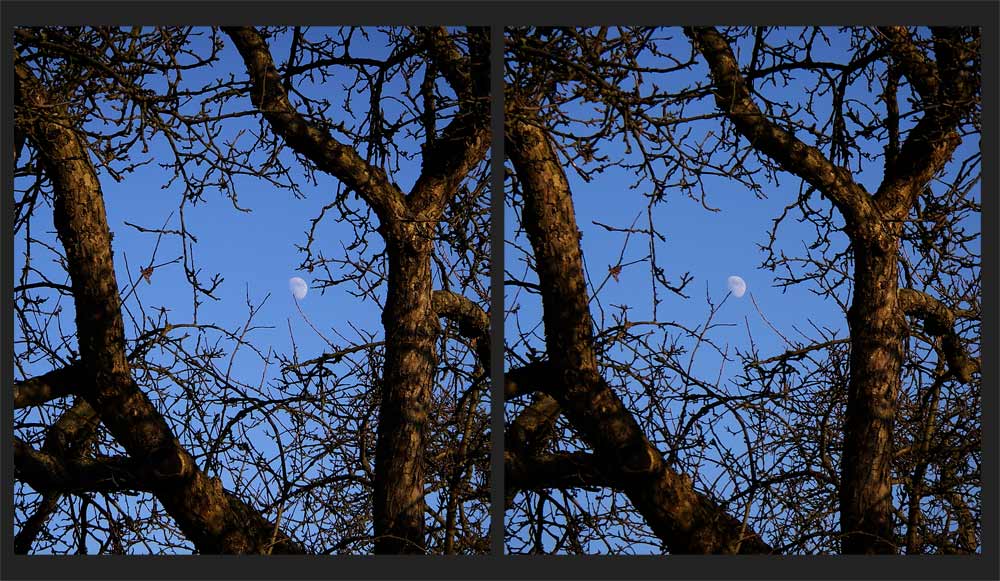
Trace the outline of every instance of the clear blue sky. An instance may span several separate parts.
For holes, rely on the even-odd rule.
[[[847,338],[847,323],[837,302],[818,295],[819,287],[813,282],[778,289],[776,279],[786,273],[763,268],[772,221],[798,196],[801,180],[786,173],[778,173],[778,183],[764,186],[764,200],[731,179],[712,177],[705,180],[706,203],[719,211],[712,212],[679,191],[667,191],[666,202],[653,207],[654,226],[667,240],[656,244],[657,261],[669,281],[675,284],[686,271],[694,278],[685,290],[690,299],[659,289],[658,321],[676,322],[692,329],[704,324],[709,314],[705,291],[717,306],[728,293],[727,278],[734,274],[744,278],[749,289],[742,299],[730,296],[712,322],[721,325],[707,335],[735,359],[724,364],[721,354],[704,346],[698,352],[691,374],[712,384],[720,373],[723,386],[743,369],[733,350],[749,351],[748,326],[762,359],[783,353],[789,347],[763,320],[751,300],[751,294],[765,317],[790,340],[809,344],[796,328],[816,338],[810,323]],[[591,294],[607,277],[609,267],[618,264],[625,235],[593,225],[594,220],[618,228],[628,228],[639,215],[636,228],[646,228],[647,184],[631,190],[636,175],[614,168],[587,183],[571,170],[566,170],[572,191]],[[615,324],[610,315],[619,311],[610,305],[629,305],[629,321],[653,320],[651,284],[648,262],[623,267],[618,280],[609,279],[598,295],[607,317],[604,321],[596,299],[590,304],[598,330]],[[516,301],[520,313],[506,316],[507,345],[516,337],[518,320],[522,330],[534,328],[539,338],[543,337],[539,297],[508,285],[505,300],[506,313]],[[817,239],[813,225],[797,221],[802,214],[794,208],[782,224],[775,248],[792,257],[805,256],[804,248]],[[699,55],[692,70],[645,79],[665,90],[687,88],[708,78],[704,59]],[[829,28],[830,46],[817,43],[814,59],[847,62],[848,35]],[[797,101],[803,87],[816,83],[816,76],[798,74],[787,87],[771,87],[763,89],[774,101]],[[881,110],[880,86],[854,82],[846,95]],[[678,27],[660,35],[673,37],[660,48],[674,52],[683,61],[690,52],[690,43]],[[883,175],[880,160],[864,164],[864,170],[854,176],[871,192],[876,190]],[[648,236],[633,235],[621,263],[639,261],[648,255]],[[522,278],[525,269],[519,252],[508,245],[505,258],[509,277]],[[718,133],[718,119],[689,124],[691,143],[699,143],[709,130]],[[618,137],[601,144],[598,153],[615,160],[627,155]],[[815,111],[820,126],[829,116],[831,97],[819,97]],[[748,64],[753,36],[733,47],[741,64]],[[706,99],[684,111],[689,116],[715,111],[714,100]],[[515,236],[516,220],[512,209],[508,207],[504,230],[507,241]],[[830,238],[832,252],[847,248],[847,236],[839,232]],[[776,43],[782,34],[798,34],[798,29],[773,30],[769,39]],[[600,496],[578,490],[572,492],[583,504]],[[958,156],[978,149],[979,143],[963,143]],[[707,464],[702,476],[710,483],[718,472]],[[829,203],[813,196],[814,208],[829,209]],[[728,443],[738,450],[746,448],[739,437]],[[523,234],[516,239],[521,248],[531,248]],[[618,390],[642,391],[640,387],[613,385]],[[653,546],[631,548],[637,552],[659,551]],[[695,342],[690,338],[680,341],[690,351]],[[849,303],[849,289],[840,289],[841,298]],[[529,343],[544,353],[540,338]],[[648,56],[644,64],[664,66]],[[603,552],[603,545],[593,545],[587,550]],[[627,357],[619,348],[608,355]],[[536,281],[534,273],[529,273],[526,280]],[[871,144],[881,154],[882,144]],[[913,120],[903,120],[906,129]],[[524,356],[523,346],[516,350]]]

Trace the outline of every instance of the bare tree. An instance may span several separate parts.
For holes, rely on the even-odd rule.
[[[978,550],[979,422],[978,336],[979,308],[978,149],[960,148],[963,137],[979,133],[979,35],[975,29],[668,29],[596,28],[507,30],[507,147],[512,205],[531,247],[511,242],[525,269],[515,273],[508,262],[508,284],[524,295],[540,294],[544,340],[535,334],[533,320],[518,321],[520,335],[508,338],[508,484],[508,547],[543,551],[542,534],[560,551],[584,552],[602,544],[608,551],[733,552],[973,552]],[[711,210],[707,183],[722,178],[766,198],[766,182],[793,179],[801,182],[800,194],[775,221],[763,266],[782,273],[781,286],[808,284],[842,308],[850,338],[817,327],[815,336],[790,340],[787,353],[762,357],[755,346],[735,351],[711,341],[715,303],[703,325],[691,330],[657,314],[663,293],[683,294],[691,275],[665,272],[655,253],[665,240],[650,211],[671,196],[691,196]],[[648,238],[649,254],[635,263],[611,265],[603,282],[588,282],[579,240],[587,228],[577,225],[567,171],[588,182],[622,170],[632,174],[647,206],[631,225],[594,224],[625,238]],[[629,321],[627,304],[607,321],[599,292],[608,279],[641,262],[649,266],[652,321]],[[690,362],[701,347],[743,361],[744,373],[727,381],[692,376]],[[794,211],[817,232],[804,257],[786,255],[778,229]],[[722,425],[734,429],[741,444],[720,441],[713,434]],[[862,185],[876,170],[882,177],[873,194]],[[569,491],[581,487],[590,490],[586,507]],[[515,403],[535,392],[533,403]]]
[[[19,487],[17,551],[85,551],[98,542],[102,552],[299,553],[305,552],[470,553],[486,551],[488,438],[484,383],[488,367],[487,262],[488,34],[483,29],[205,29],[21,28],[16,31],[17,229],[25,249],[16,295],[18,319],[15,457]],[[349,284],[357,298],[383,307],[383,331],[357,330],[358,338],[332,342],[314,325],[330,350],[315,357],[278,353],[254,340],[262,300],[247,294],[247,322],[234,330],[198,319],[199,306],[213,300],[224,279],[220,273],[207,282],[194,257],[197,239],[184,218],[212,192],[222,192],[241,212],[238,183],[249,178],[298,196],[308,195],[322,173],[332,176],[337,192],[305,231],[302,269],[319,274],[320,289]],[[150,142],[174,154],[156,161],[181,194],[177,213],[130,226],[156,241],[148,264],[134,272],[123,255],[130,285],[119,284],[101,181],[122,181],[150,162]],[[192,321],[170,321],[168,311],[143,303],[140,281],[164,276],[178,262],[192,291]],[[355,241],[325,241],[318,227],[330,219],[353,225]],[[238,54],[245,68],[200,83],[228,50]],[[32,232],[50,203],[61,249]],[[39,251],[53,255],[69,280],[58,283],[34,264]],[[340,103],[308,95],[333,82],[349,87]],[[408,193],[391,176],[416,165],[418,177]],[[277,65],[267,44],[270,38],[289,46],[287,60]],[[372,36],[383,41],[385,58],[357,49]],[[59,305],[62,296],[72,298],[75,315],[64,328]],[[179,249],[179,258],[157,263],[161,245]],[[265,439],[267,446],[249,446],[249,439]],[[51,372],[28,375],[46,364]]]

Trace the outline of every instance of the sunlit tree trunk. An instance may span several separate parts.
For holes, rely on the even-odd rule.
[[[382,319],[385,331],[385,359],[376,447],[374,523],[376,535],[374,552],[385,554],[424,552],[424,521],[425,515],[423,455],[431,394],[437,362],[435,346],[439,323],[432,304],[431,249],[430,236],[433,226],[399,225],[388,237],[387,249],[389,268],[387,299]]]
[[[431,263],[434,232],[445,207],[473,166],[482,160],[489,145],[488,100],[488,37],[483,29],[479,31],[481,43],[471,48],[475,58],[467,58],[459,53],[443,27],[422,31],[432,58],[460,98],[465,99],[453,121],[424,149],[422,171],[409,194],[404,194],[381,168],[366,163],[353,148],[337,141],[325,130],[312,125],[291,105],[264,38],[253,28],[225,29],[243,57],[253,85],[252,100],[277,133],[296,151],[358,193],[379,217],[388,263],[388,286],[384,312],[385,352],[375,461],[374,508],[375,554],[425,553],[424,454],[428,415],[437,365],[435,345],[439,324],[434,308]]]
[[[766,117],[753,100],[728,41],[716,29],[691,27],[684,30],[710,66],[718,106],[752,146],[823,193],[841,214],[854,252],[853,278],[854,292],[848,318],[851,337],[850,369],[839,494],[843,553],[890,554],[898,552],[892,508],[892,463],[894,456],[894,423],[901,380],[906,321],[898,300],[898,270],[901,222],[908,218],[919,193],[943,167],[961,141],[955,127],[973,104],[977,81],[965,68],[977,48],[963,41],[957,29],[933,29],[936,62],[927,58],[912,42],[906,28],[888,27],[882,30],[888,50],[897,65],[928,107],[896,152],[894,142],[887,154],[885,175],[876,192],[868,193],[848,170],[829,161],[819,149],[802,142]],[[898,139],[898,120],[889,114],[887,131]],[[955,369],[965,382],[968,373]],[[896,104],[889,103],[890,114]]]
[[[534,125],[516,121],[506,124],[507,152],[518,175],[524,198],[523,223],[533,249],[542,297],[544,328],[553,384],[545,387],[596,455],[599,465],[605,468],[616,488],[623,491],[672,553],[751,553],[772,552],[770,547],[709,499],[695,491],[690,478],[671,469],[659,451],[649,441],[635,419],[600,374],[594,346],[593,329],[578,230],[569,185],[560,163],[544,132]]]
[[[854,243],[854,294],[848,317],[851,339],[850,373],[844,434],[844,453],[841,465],[842,478],[840,486],[842,545],[844,553],[879,553],[892,554],[897,552],[892,515],[892,488],[893,428],[902,367],[905,320],[897,299],[898,257],[898,238],[888,235],[868,243]]]

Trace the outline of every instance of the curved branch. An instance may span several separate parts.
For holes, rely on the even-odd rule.
[[[461,334],[472,342],[483,369],[488,373],[491,368],[491,360],[489,324],[489,316],[480,306],[468,298],[454,292],[441,290],[434,290],[432,297],[432,306],[439,316],[455,322],[458,326]]]
[[[716,90],[715,95],[717,106],[735,126],[738,132],[750,141],[752,147],[767,155],[789,172],[800,177],[826,195],[835,205],[846,221],[848,234],[872,235],[867,230],[877,227],[880,221],[870,196],[863,187],[855,182],[847,170],[836,165],[824,156],[820,150],[804,143],[787,131],[777,126],[767,118],[752,99],[733,52],[728,42],[714,27],[685,27],[684,32],[707,61]]]
[[[940,81],[936,64],[924,55],[913,42],[906,26],[882,26],[877,28],[884,37],[893,60],[916,91],[926,101],[932,101],[937,95]]]
[[[933,68],[925,61],[916,56],[921,53],[911,44],[902,43],[895,45],[907,55],[897,62],[904,67],[904,74],[913,74],[912,79],[922,75],[924,81],[918,81],[917,89],[925,101],[923,115],[908,135],[875,194],[875,201],[884,216],[895,221],[905,219],[920,193],[949,160],[961,141],[958,129],[962,119],[973,111],[976,100],[973,98],[980,83],[979,77],[965,70],[966,53],[974,52],[974,48],[965,44],[953,29],[937,29],[933,32],[938,60]],[[939,83],[930,82],[929,78],[939,78]],[[932,87],[938,89],[932,95],[929,91]]]
[[[898,291],[898,297],[902,310],[907,314],[922,319],[924,323],[924,328],[929,334],[940,337],[942,341],[942,347],[949,370],[955,378],[964,383],[968,383],[972,378],[972,374],[978,370],[977,362],[969,356],[962,340],[955,331],[955,321],[956,317],[953,311],[932,296],[917,290],[905,288]]]
[[[418,33],[422,39],[434,63],[460,99],[466,99],[472,96],[473,89],[472,78],[469,68],[469,62],[463,56],[454,44],[444,26],[419,29]]]
[[[404,195],[392,183],[382,169],[370,165],[352,148],[339,142],[326,132],[309,123],[293,106],[283,86],[281,77],[275,65],[266,41],[254,27],[223,27],[243,58],[251,83],[251,100],[269,123],[274,132],[281,136],[292,149],[313,162],[323,171],[334,176],[360,195],[374,210],[382,222],[389,222],[405,215]]]
[[[461,56],[443,29],[436,29],[427,36],[434,64],[441,69],[459,97],[459,109],[455,117],[424,151],[421,172],[410,193],[408,200],[416,220],[437,221],[446,204],[475,165],[484,158],[491,141],[491,130],[489,108],[490,99],[489,36],[487,29],[470,27],[469,57]]]

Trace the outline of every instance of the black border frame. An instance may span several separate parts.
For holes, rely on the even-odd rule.
[[[11,0],[0,3],[0,27],[3,31],[0,102],[3,118],[0,151],[9,151],[13,143],[12,68],[12,26],[74,24],[135,25],[302,24],[321,25],[492,25],[493,127],[492,260],[503,265],[502,29],[505,25],[694,24],[841,25],[900,24],[978,25],[983,28],[983,217],[983,423],[982,554],[971,556],[719,556],[585,556],[502,556],[503,539],[503,464],[502,457],[503,405],[495,405],[492,414],[493,555],[471,557],[342,556],[171,556],[89,557],[13,555],[13,527],[0,525],[0,578],[5,579],[200,579],[457,578],[652,579],[656,578],[839,579],[1000,579],[997,437],[998,402],[997,297],[998,167],[998,24],[1000,5],[996,0],[943,1],[939,0],[818,1],[774,0],[741,2],[733,0],[675,1],[547,0],[423,1],[221,0],[168,2]],[[493,342],[492,401],[503,402],[502,267],[491,272]],[[13,296],[12,208],[6,196],[0,196],[0,294]],[[0,320],[0,385],[11,385],[13,325],[10,300],[3,299]],[[3,444],[0,453],[0,523],[12,522],[13,499],[13,449]],[[0,388],[0,442],[10,442],[13,434],[12,390]],[[0,155],[5,191],[12,191],[12,159]]]

